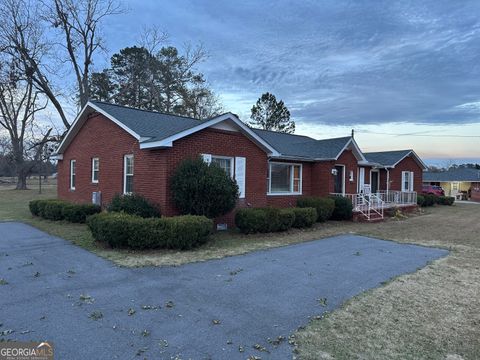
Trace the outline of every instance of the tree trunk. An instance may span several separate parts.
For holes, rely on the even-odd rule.
[[[17,175],[17,179],[16,190],[27,190],[27,174],[23,169],[19,171]]]

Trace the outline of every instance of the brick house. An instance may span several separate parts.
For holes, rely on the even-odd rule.
[[[354,202],[365,194],[372,194],[371,177],[378,179],[373,192],[392,191],[414,194],[421,190],[423,163],[413,150],[404,151],[400,160],[394,163],[382,163],[378,153],[363,154],[353,137],[318,140],[305,136],[286,134],[249,128],[233,114],[228,113],[203,121],[195,119],[141,110],[91,100],[80,112],[57,150],[55,155],[58,161],[58,194],[60,198],[76,202],[90,202],[94,199],[104,205],[110,202],[116,193],[139,193],[159,204],[163,215],[169,216],[178,214],[169,192],[169,179],[179,162],[188,157],[201,156],[207,162],[216,163],[238,182],[240,193],[238,207],[262,207],[266,206],[285,207],[295,206],[298,196],[327,196],[331,194],[351,197]],[[228,214],[225,218],[216,220],[232,224],[233,214]]]

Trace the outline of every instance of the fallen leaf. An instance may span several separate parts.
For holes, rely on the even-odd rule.
[[[132,308],[129,308],[128,312],[128,316],[131,316],[135,314],[136,312],[137,311]]]
[[[102,312],[97,310],[98,311],[93,311],[89,316],[90,318],[94,320],[98,320],[102,318],[103,318],[103,314]]]
[[[212,320],[212,322],[214,325],[218,325],[222,322],[221,321],[217,319],[213,319],[215,320]]]
[[[146,337],[150,335],[150,332],[149,331],[145,329],[145,330],[142,331],[142,336],[145,337]]]
[[[8,285],[9,284],[8,281],[4,280],[6,279],[0,278],[0,285]]]
[[[165,305],[167,308],[173,308],[175,305],[173,301],[170,300],[166,302]]]
[[[321,298],[317,299],[317,300],[321,306],[325,307],[326,305],[327,307],[327,298]]]

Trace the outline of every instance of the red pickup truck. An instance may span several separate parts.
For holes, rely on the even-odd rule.
[[[425,194],[430,194],[438,196],[444,196],[445,194],[444,189],[443,191],[442,187],[434,185],[423,185],[422,188],[422,193]]]

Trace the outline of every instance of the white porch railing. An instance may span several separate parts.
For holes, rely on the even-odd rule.
[[[365,194],[352,194],[332,193],[331,195],[349,198],[352,202],[353,210],[361,213],[369,220],[371,219],[371,215],[375,213],[379,215],[382,219],[384,216],[384,208],[399,206],[417,205],[417,192],[387,191],[381,190],[375,193]]]

